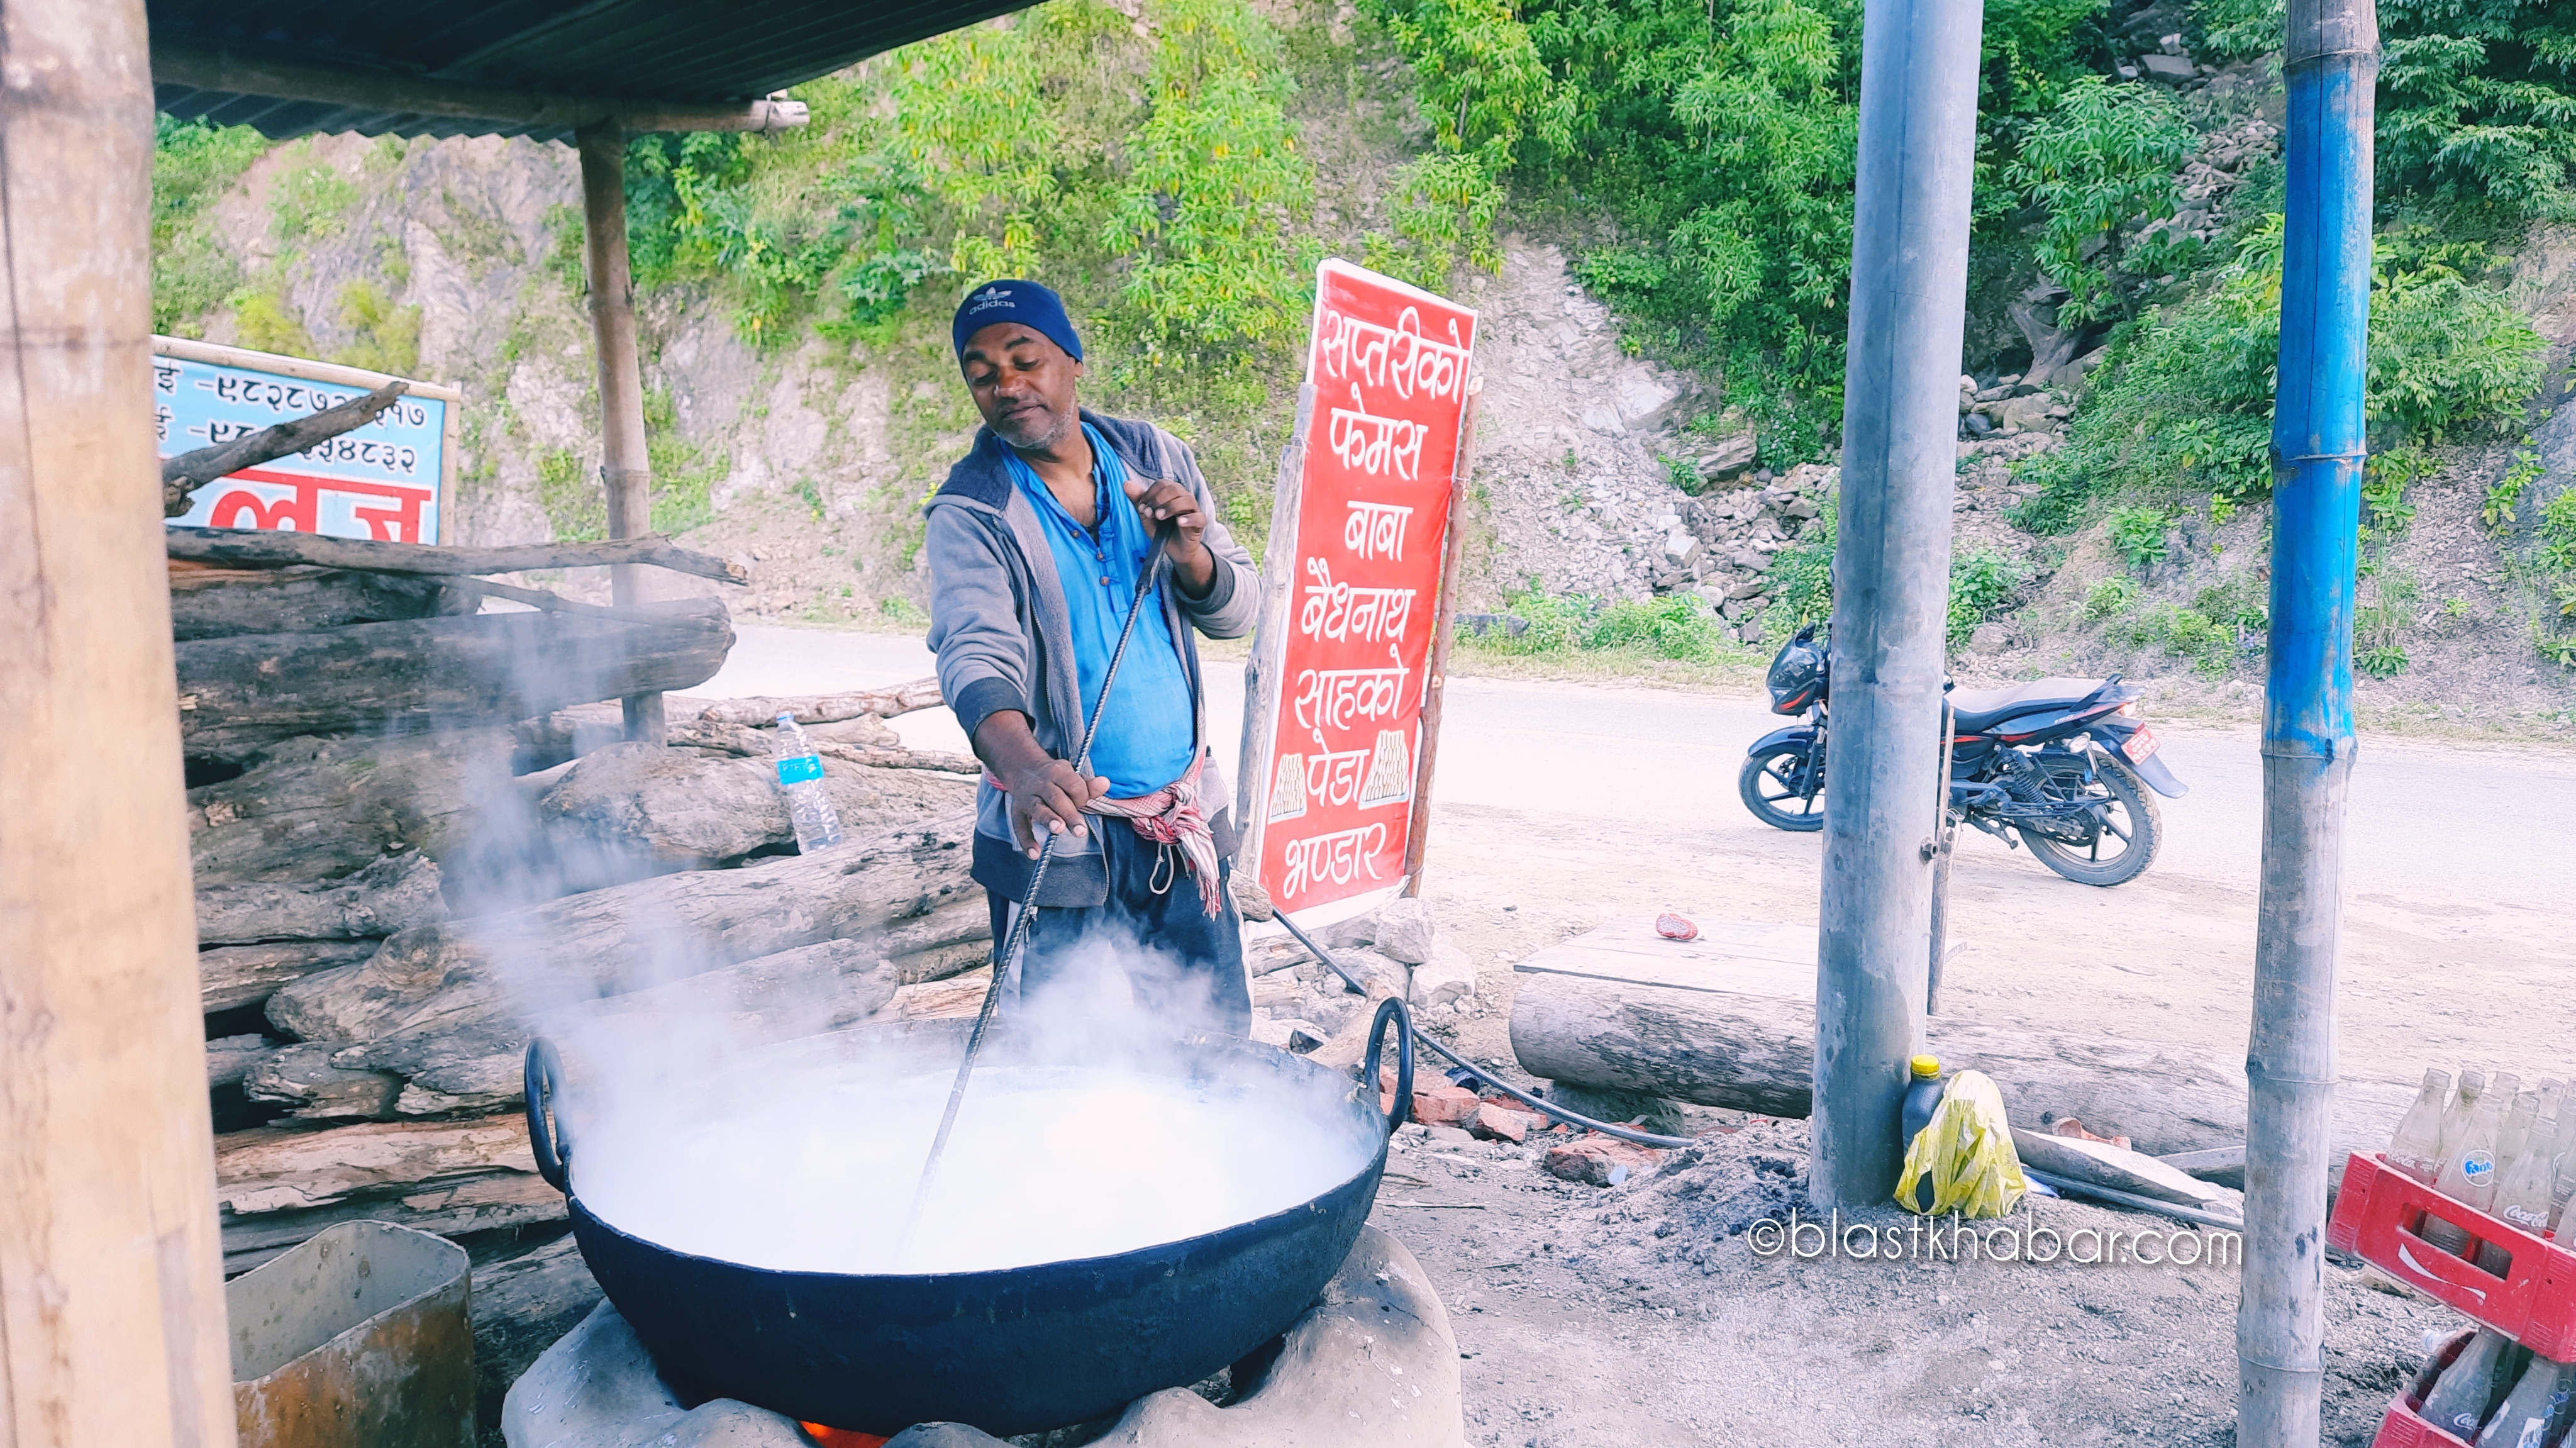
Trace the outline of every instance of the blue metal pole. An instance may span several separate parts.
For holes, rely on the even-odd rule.
[[[2379,62],[2374,0],[2290,0],[2285,50],[2287,195],[2281,326],[2274,435],[2274,542],[2263,762],[2265,799],[2254,1008],[2249,1042],[2245,1265],[2238,1327],[2240,1448],[2311,1448],[2319,1441],[2322,1380],[2322,1268],[2328,1170],[2327,1117],[2335,1074],[2335,1000],[2344,810],[2354,755],[2351,666],[2360,492],[2366,454],[2363,405],[2371,254],[2374,91]]]
[[[1922,1038],[1938,835],[1946,609],[1983,0],[1866,0],[1841,492],[1832,642],[1834,696],[1820,905],[1811,1188],[1820,1205],[1882,1204],[1892,1194],[1904,1154],[1897,1127],[1909,1058]]]

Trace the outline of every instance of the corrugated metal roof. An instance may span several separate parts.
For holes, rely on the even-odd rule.
[[[146,0],[153,40],[366,74],[539,91],[557,95],[653,102],[749,101],[919,39],[1024,7],[1029,0],[445,0]],[[176,116],[252,126],[279,140],[319,130],[402,135],[519,134],[563,139],[565,130],[254,96],[165,84],[155,87],[159,108]]]

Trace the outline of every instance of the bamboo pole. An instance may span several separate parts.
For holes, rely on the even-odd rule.
[[[2280,346],[2273,439],[2275,517],[2264,737],[2264,819],[2252,1018],[2247,1056],[2246,1258],[2236,1336],[2240,1374],[2237,1442],[2248,1448],[2313,1448],[2321,1431],[2324,1325],[2321,1239],[2326,1228],[2345,803],[2355,756],[2351,669],[2360,492],[2366,453],[2364,390],[2372,249],[2373,159],[2378,33],[2373,0],[2291,0],[2284,51],[2286,196]]]
[[[1434,630],[1426,671],[1426,697],[1422,713],[1404,865],[1404,897],[1421,895],[1438,740],[1445,699],[1446,668],[1453,640],[1456,586],[1463,558],[1467,502],[1470,495],[1475,426],[1480,412],[1483,378],[1471,378],[1462,412],[1441,571],[1433,610]]]
[[[582,127],[577,134],[584,198],[589,304],[597,356],[602,419],[603,476],[611,538],[644,537],[650,530],[650,476],[629,258],[623,168],[627,144],[624,131],[610,121]],[[660,744],[666,735],[662,696],[650,693],[622,700],[626,738]],[[642,571],[628,564],[611,567],[612,602],[627,608],[645,601]]]
[[[141,0],[12,0],[0,10],[0,523],[0,709],[13,734],[0,756],[0,1443],[12,1448],[232,1448],[235,1432],[221,1282],[171,637],[149,387],[148,225],[152,95]]]

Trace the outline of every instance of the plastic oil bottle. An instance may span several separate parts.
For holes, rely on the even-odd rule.
[[[1908,1148],[1930,1122],[1941,1101],[1944,1089],[1938,1059],[1930,1054],[1911,1057],[1909,1082],[1904,1095],[1901,1110],[1901,1142]],[[1929,1212],[1933,1206],[1934,1191],[1931,1173],[1927,1171],[1917,1185],[1916,1197],[1919,1210]]]

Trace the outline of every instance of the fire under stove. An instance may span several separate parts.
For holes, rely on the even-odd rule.
[[[962,1424],[919,1424],[885,1441],[885,1448],[1007,1448],[1011,1444],[1064,1448],[1091,1443],[1128,1448],[1268,1448],[1281,1444],[1333,1444],[1337,1448],[1463,1448],[1459,1355],[1444,1310],[1411,1252],[1375,1227],[1363,1227],[1350,1255],[1305,1315],[1276,1340],[1232,1367],[1223,1407],[1189,1388],[1169,1388],[1136,1400],[1112,1423],[1003,1440]],[[827,1430],[812,1436],[790,1418],[735,1400],[688,1403],[666,1383],[645,1347],[610,1304],[603,1302],[585,1321],[544,1353],[506,1395],[502,1422],[508,1448],[816,1448],[855,1448],[878,1439]]]

